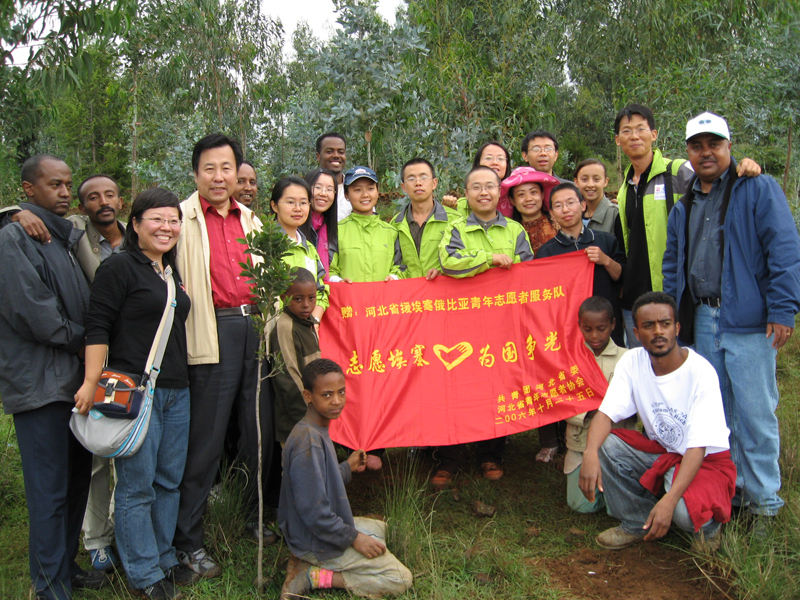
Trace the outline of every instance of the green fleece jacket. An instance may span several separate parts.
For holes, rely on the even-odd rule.
[[[300,243],[293,242],[288,252],[282,259],[291,267],[294,268],[302,267],[309,271],[314,275],[317,285],[317,305],[325,309],[329,306],[329,287],[324,281],[326,273],[317,251],[313,244],[310,244],[302,232],[298,230],[297,233]]]
[[[374,215],[363,215],[352,213],[338,223],[338,238],[330,266],[330,278],[350,279],[354,282],[366,282],[383,281],[391,274],[403,279],[406,268],[402,261],[397,229]]]
[[[506,218],[498,212],[498,220],[485,230],[473,213],[465,219],[461,219],[453,223],[449,231],[445,233],[438,249],[442,273],[457,278],[471,277],[492,267],[492,254],[504,254],[512,258],[515,264],[533,259],[533,254],[528,236],[522,226],[515,221]]]
[[[302,394],[304,388],[301,377],[302,370],[310,362],[320,357],[319,343],[314,327],[317,322],[315,318],[301,319],[285,309],[279,316],[275,327],[270,334],[270,348],[279,352],[283,362],[281,371],[271,378],[273,394],[275,426],[277,441],[284,443],[295,424],[306,415],[306,404]]]
[[[424,226],[419,252],[412,236],[408,220],[412,207],[410,203],[393,218],[391,224],[397,229],[402,257],[402,261],[407,267],[405,277],[409,278],[425,276],[430,269],[439,268],[439,245],[445,232],[449,230],[451,223],[461,218],[455,210],[445,207],[438,202],[434,202],[434,208]]]
[[[642,206],[644,213],[644,222],[652,291],[659,291],[663,290],[662,259],[666,249],[667,233],[667,211],[665,178],[669,176],[673,177],[673,204],[677,203],[688,189],[688,185],[694,175],[690,165],[687,161],[680,159],[669,160],[663,156],[660,150],[654,148],[653,157],[643,198]],[[629,181],[633,176],[633,167],[629,166],[625,173],[622,184],[618,192],[618,208],[626,255],[630,252],[631,225],[628,221],[627,201]],[[637,262],[630,260],[623,278],[629,278],[635,275],[629,272]],[[671,172],[667,174],[668,164]]]

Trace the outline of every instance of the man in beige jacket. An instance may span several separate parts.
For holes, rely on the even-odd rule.
[[[257,449],[255,407],[256,400],[258,336],[250,316],[259,312],[246,277],[242,276],[240,263],[250,260],[246,245],[238,241],[262,226],[255,214],[232,198],[237,182],[238,169],[243,159],[239,142],[217,132],[204,137],[193,147],[192,164],[198,190],[182,203],[183,225],[177,248],[177,266],[192,302],[186,325],[191,402],[191,419],[187,460],[180,491],[181,497],[174,543],[179,559],[202,577],[218,577],[222,570],[205,552],[203,538],[203,517],[222,453],[225,435],[233,406],[237,408],[239,432],[238,458],[246,473],[246,493],[248,497],[248,520],[250,529],[257,516]],[[269,465],[273,431],[268,386],[262,386],[261,408],[265,463]]]

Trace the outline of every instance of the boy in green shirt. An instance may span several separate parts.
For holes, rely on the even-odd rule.
[[[443,235],[449,228],[450,224],[461,217],[455,210],[445,207],[433,198],[438,183],[433,165],[423,158],[414,158],[405,163],[401,169],[402,187],[410,201],[392,220],[392,224],[398,231],[403,264],[407,265],[406,278],[425,277],[430,281],[440,274],[439,267],[438,247]]]

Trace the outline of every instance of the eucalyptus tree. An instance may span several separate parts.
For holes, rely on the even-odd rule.
[[[188,134],[205,133],[211,130],[222,130],[240,139],[246,154],[259,144],[259,139],[271,126],[270,115],[285,92],[282,54],[283,34],[282,25],[264,14],[259,0],[140,0],[136,24],[123,45],[132,96],[131,153],[135,178],[141,175],[149,181],[159,181],[177,189],[190,185]]]
[[[46,100],[46,94],[59,87],[77,84],[79,76],[90,72],[92,67],[91,56],[85,49],[90,40],[109,39],[124,32],[135,0],[11,0],[0,3],[0,115],[0,204],[14,200],[18,163],[26,158],[35,144],[42,121],[54,118],[53,106]]]

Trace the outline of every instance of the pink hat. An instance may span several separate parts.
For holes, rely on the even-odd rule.
[[[501,189],[500,202],[510,204],[509,191],[514,187],[524,183],[537,183],[542,187],[543,193],[543,204],[546,210],[550,211],[550,193],[553,188],[561,182],[557,178],[536,170],[528,166],[523,166],[514,169],[510,175],[501,182]]]

